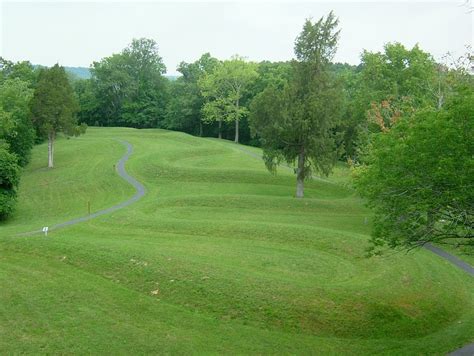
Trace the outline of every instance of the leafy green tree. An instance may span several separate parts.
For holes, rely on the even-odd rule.
[[[99,108],[100,104],[96,96],[94,89],[92,80],[88,79],[81,79],[73,82],[73,86],[77,99],[80,108],[77,117],[79,123],[84,123],[91,126],[99,126],[104,125],[103,118],[100,114],[100,110]]]
[[[77,135],[85,131],[85,127],[78,128],[76,118],[76,113],[78,110],[78,105],[72,88],[69,82],[64,68],[57,64],[49,69],[43,69],[40,74],[37,86],[32,98],[31,109],[33,121],[37,130],[40,134],[48,137],[48,167],[53,169],[54,153],[54,142],[58,132],[62,132],[67,135]]]
[[[281,89],[271,86],[256,97],[252,104],[251,113],[251,129],[261,137],[265,163],[268,169],[274,172],[277,166],[282,161],[292,164],[297,159],[297,182],[296,197],[302,198],[304,194],[304,180],[309,177],[314,171],[324,174],[329,174],[335,162],[337,156],[333,131],[339,117],[341,97],[341,90],[333,74],[330,70],[330,62],[335,53],[339,34],[337,30],[338,21],[332,12],[325,18],[323,17],[313,24],[310,19],[305,22],[303,30],[296,40],[295,45],[295,53],[297,60],[293,62],[293,72],[290,82]]]
[[[27,61],[23,61],[15,63],[0,57],[0,82],[9,79],[13,79],[17,78],[28,83],[30,87],[33,87],[35,82],[37,81],[38,73],[39,71],[35,69],[31,63]]]
[[[221,129],[221,121],[235,122],[235,135],[234,142],[239,143],[239,121],[248,114],[248,108],[242,104],[242,99],[252,83],[258,76],[256,64],[247,62],[241,57],[235,56],[230,60],[224,61],[221,65],[217,66],[213,72],[203,77],[199,82],[202,94],[207,100],[203,107],[203,112],[205,120],[209,122],[218,121]],[[221,132],[219,129],[219,137],[221,137]]]
[[[104,126],[118,126],[117,120],[121,117],[123,110],[124,102],[131,96],[134,89],[134,84],[131,77],[127,71],[125,58],[120,54],[113,54],[112,56],[104,58],[99,62],[94,62],[91,69],[92,78],[91,78],[94,94],[97,99],[97,116],[101,118],[100,124]]]
[[[35,140],[35,134],[31,119],[29,112],[29,101],[31,100],[33,89],[36,83],[38,71],[34,69],[30,62],[24,61],[15,63],[0,57],[0,121],[0,140],[7,144],[9,151],[16,154],[20,165],[24,166],[28,161],[31,149]]]
[[[20,168],[18,164],[16,155],[9,152],[6,144],[0,142],[0,220],[5,219],[13,211],[16,199],[17,189],[20,178]]]
[[[412,97],[417,107],[436,106],[438,101],[433,96],[431,88],[432,82],[436,75],[436,63],[430,54],[421,50],[417,44],[412,49],[408,49],[399,43],[389,43],[384,46],[384,52],[373,53],[364,51],[362,55],[362,64],[361,79],[365,87],[366,95],[370,96],[370,101],[375,101],[379,102],[391,98],[397,98],[407,96]]]
[[[167,113],[164,123],[164,127],[175,130],[179,130],[201,136],[203,135],[203,114],[201,110],[204,104],[205,100],[201,93],[198,83],[201,78],[211,73],[219,63],[217,59],[212,57],[209,53],[205,53],[196,61],[192,63],[181,62],[177,70],[183,75],[170,84],[170,97],[167,108]]]
[[[291,77],[292,73],[292,66],[291,62],[277,62],[263,61],[258,63],[257,72],[258,76],[251,86],[250,91],[252,97],[256,96],[259,93],[264,91],[268,87],[273,86],[271,87],[283,88],[289,81]]]
[[[2,113],[4,123],[2,132],[0,132],[0,139],[3,139],[9,146],[9,150],[17,155],[19,164],[23,167],[28,162],[31,150],[34,144],[35,138],[35,131],[30,116],[29,106],[33,93],[33,89],[29,88],[29,83],[21,80],[17,77],[13,79],[8,79],[0,84],[0,109]],[[6,123],[8,120],[8,126]]]
[[[336,131],[340,136],[338,143],[338,148],[341,153],[341,157],[351,160],[356,159],[357,149],[357,143],[359,130],[361,125],[367,121],[365,116],[366,108],[361,109],[358,105],[359,103],[355,100],[359,93],[359,81],[360,67],[347,64],[336,63],[332,66],[332,70],[341,83],[343,95],[342,110],[341,119],[337,126]]]
[[[373,136],[371,146],[363,165],[355,168],[354,174],[356,187],[375,212],[371,253],[379,253],[382,246],[387,245],[392,248],[412,249],[429,242],[449,243],[455,246],[466,245],[473,246],[474,212],[474,120],[474,91],[472,87],[466,87],[461,90],[440,110],[430,108],[416,112],[413,116],[402,117],[391,129]]]
[[[374,132],[380,132],[384,126],[389,129],[392,122],[398,117],[429,107],[438,107],[438,99],[433,87],[437,78],[437,64],[429,53],[425,52],[416,45],[409,50],[400,43],[389,43],[384,46],[384,51],[375,53],[366,51],[362,53],[360,66],[352,79],[350,99],[346,124],[347,129],[351,131],[352,142],[348,143],[351,147],[350,154],[351,158],[360,159],[361,151],[365,150],[370,139],[370,134]],[[381,118],[384,122],[382,126]]]
[[[96,112],[95,117],[101,119],[100,124],[108,126],[127,126],[140,128],[149,127],[159,127],[164,118],[168,94],[167,79],[162,76],[166,69],[162,59],[158,53],[158,46],[154,40],[142,38],[133,40],[131,44],[120,53],[105,58],[98,62],[94,62],[92,68],[92,88],[97,100],[95,104]]]

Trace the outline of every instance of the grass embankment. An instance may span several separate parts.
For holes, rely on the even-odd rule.
[[[46,145],[35,148],[32,162],[23,176],[17,213],[0,228],[0,353],[7,353],[133,353],[169,352],[192,353],[212,352],[225,353],[340,353],[443,354],[471,341],[474,334],[474,284],[472,277],[427,251],[367,259],[363,255],[368,240],[370,214],[351,190],[343,185],[344,170],[340,169],[330,182],[314,180],[307,184],[305,200],[294,200],[294,176],[290,170],[282,168],[277,176],[269,175],[260,160],[243,152],[235,144],[159,130],[90,129],[84,137],[57,142],[56,169],[45,171]],[[130,141],[135,151],[127,165],[127,171],[146,186],[148,194],[136,204],[106,216],[53,232],[48,236],[15,237],[14,234],[84,215],[89,200],[93,211],[123,201],[134,193],[116,174],[112,166],[126,150],[115,138]],[[257,154],[259,149],[245,148]]]

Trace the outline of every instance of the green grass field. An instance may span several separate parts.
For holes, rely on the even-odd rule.
[[[340,166],[328,181],[312,180],[307,184],[305,200],[294,199],[295,177],[289,169],[282,168],[276,176],[269,174],[260,160],[246,153],[233,143],[193,137],[180,133],[158,130],[108,129],[90,128],[83,137],[57,141],[54,170],[46,170],[46,144],[34,148],[32,161],[23,174],[17,211],[12,218],[0,226],[0,354],[72,354],[215,353],[308,354],[444,354],[474,340],[474,282],[471,276],[425,250],[367,259],[364,255],[370,229],[370,213],[349,187],[346,168]],[[116,139],[126,140],[134,146],[134,153],[127,164],[127,171],[145,185],[148,194],[134,205],[87,222],[52,232],[47,237],[39,235],[24,237],[14,235],[85,215],[89,200],[93,211],[121,202],[134,194],[134,190],[115,173],[114,165],[126,150]]]

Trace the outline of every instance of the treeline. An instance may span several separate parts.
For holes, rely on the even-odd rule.
[[[80,106],[78,120],[92,126],[122,126],[140,128],[161,128],[181,131],[195,135],[219,137],[257,146],[262,144],[258,135],[252,134],[249,121],[251,104],[259,94],[269,87],[282,88],[295,76],[295,64],[299,61],[277,62],[264,61],[259,63],[246,61],[243,57],[235,56],[230,59],[221,61],[206,53],[192,63],[181,62],[176,70],[182,75],[175,80],[168,80],[163,75],[166,70],[156,42],[150,39],[136,39],[120,53],[112,55],[92,64],[91,69],[92,79],[74,80],[74,87]],[[388,43],[382,52],[362,52],[359,66],[328,62],[328,71],[339,86],[342,94],[338,106],[340,110],[335,129],[339,157],[357,159],[359,147],[365,146],[368,134],[380,128],[376,122],[378,113],[385,114],[389,111],[404,113],[414,107],[438,107],[447,100],[452,93],[450,87],[456,75],[457,69],[436,62],[431,55],[416,46],[409,49],[398,43]]]
[[[85,125],[77,126],[76,115],[79,107],[69,79],[63,68],[57,65],[49,69],[37,67],[26,61],[16,63],[0,58],[0,220],[4,219],[13,211],[22,168],[29,162],[31,150],[35,143],[40,143],[47,139],[49,143],[49,167],[53,168],[53,143],[57,132],[63,132],[68,135],[76,135],[85,131]]]

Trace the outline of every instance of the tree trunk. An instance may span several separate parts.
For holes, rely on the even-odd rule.
[[[437,107],[440,111],[444,103],[444,96],[441,89],[441,84],[439,79],[438,86],[438,103]]]
[[[222,120],[219,120],[218,129],[218,138],[221,139],[222,139],[222,131],[221,133],[222,125]]]
[[[55,136],[53,131],[50,131],[48,134],[48,168],[53,168],[54,166],[53,162],[54,158],[54,140]]]
[[[239,121],[240,120],[236,119],[235,124],[235,143],[239,143]]]
[[[297,180],[296,195],[297,198],[303,198],[304,194],[304,170],[305,156],[304,149],[302,149],[298,156]]]
[[[235,122],[235,138],[234,142],[237,143],[239,143],[239,101],[237,98],[236,103],[236,109],[237,114]]]
[[[199,137],[202,137],[203,133],[203,128],[202,121],[199,121]]]

